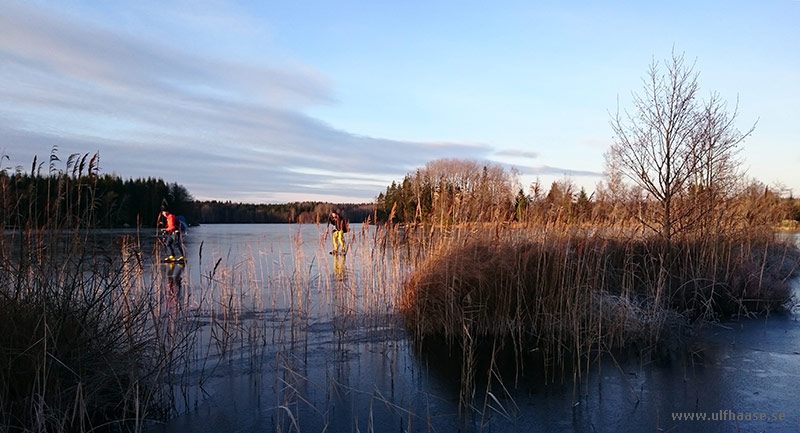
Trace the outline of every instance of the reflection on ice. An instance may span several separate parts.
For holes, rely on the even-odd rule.
[[[396,312],[400,282],[408,269],[405,263],[392,261],[399,255],[377,253],[374,228],[353,227],[348,256],[329,256],[322,228],[312,225],[210,225],[192,229],[185,239],[188,261],[185,269],[163,267],[149,271],[164,282],[164,311],[180,326],[200,326],[186,372],[175,383],[176,399],[181,401],[180,414],[165,424],[150,424],[148,432],[287,431],[508,431],[708,431],[798,431],[800,412],[791,391],[800,387],[800,325],[795,314],[773,316],[701,329],[693,354],[660,362],[642,362],[634,357],[617,359],[607,354],[575,382],[570,379],[544,382],[534,374],[510,375],[490,389],[483,388],[469,411],[459,407],[460,359],[445,350],[420,354]],[[786,421],[738,421],[723,422],[676,421],[673,414],[686,411],[715,413],[721,410],[786,413]]]

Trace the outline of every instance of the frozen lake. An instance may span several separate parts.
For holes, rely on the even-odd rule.
[[[164,265],[158,270],[166,286],[163,314],[189,314],[206,328],[211,338],[229,345],[223,355],[207,350],[205,362],[189,375],[190,379],[204,377],[202,386],[186,386],[181,393],[180,414],[165,424],[153,424],[145,430],[153,433],[283,431],[317,432],[370,431],[615,432],[666,431],[743,432],[800,431],[800,409],[795,398],[800,387],[800,312],[734,321],[700,329],[692,353],[657,362],[606,357],[574,381],[572,377],[547,383],[533,371],[488,393],[479,390],[472,411],[459,410],[459,361],[445,351],[420,354],[395,310],[400,281],[409,269],[401,255],[381,254],[383,247],[374,230],[353,225],[349,235],[350,249],[346,257],[328,255],[332,240],[323,225],[208,225],[191,229],[185,239],[188,262],[185,267]],[[228,342],[214,334],[222,306],[237,311]],[[154,236],[144,236],[142,246],[154,241]]]

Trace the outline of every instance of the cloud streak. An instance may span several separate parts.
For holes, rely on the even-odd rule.
[[[544,166],[528,167],[523,166],[518,168],[521,174],[528,175],[548,175],[555,176],[578,177],[595,177],[599,179],[604,176],[604,173],[595,171],[570,169],[543,165]]]
[[[332,92],[324,77],[307,67],[282,70],[208,59],[163,46],[155,46],[137,38],[84,22],[69,21],[19,5],[11,5],[0,18],[0,53],[1,71],[0,136],[6,153],[16,160],[48,152],[54,144],[67,153],[100,151],[102,170],[128,177],[155,176],[183,184],[199,198],[273,202],[294,193],[299,200],[306,196],[371,200],[393,178],[400,177],[411,169],[443,155],[483,158],[490,150],[488,146],[471,144],[410,142],[361,136],[340,130],[301,113],[302,107],[333,102]]]
[[[506,149],[495,152],[496,156],[504,156],[516,158],[522,157],[520,158],[536,159],[540,157],[538,152],[527,151],[515,149]]]
[[[209,96],[246,100],[257,98],[262,102],[277,105],[328,102],[332,100],[328,85],[323,77],[309,68],[282,69],[252,66],[207,59],[164,46],[157,46],[140,39],[86,22],[66,21],[56,16],[12,3],[6,6],[5,12],[0,18],[0,25],[4,30],[0,35],[0,48],[6,61],[25,67],[34,73],[51,75],[51,79],[68,80],[89,85],[108,94],[120,96],[187,98]]]

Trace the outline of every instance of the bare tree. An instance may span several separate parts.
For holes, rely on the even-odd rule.
[[[698,188],[715,191],[715,197],[728,186],[727,182],[733,179],[738,165],[735,158],[737,147],[754,129],[742,134],[734,127],[737,111],[730,115],[720,97],[714,93],[706,103],[698,101],[698,76],[692,65],[686,65],[683,56],[674,54],[662,63],[653,61],[643,81],[643,93],[633,95],[633,110],[622,115],[617,111],[610,121],[615,135],[615,141],[605,156],[609,172],[618,173],[644,190],[657,205],[655,218],[642,222],[668,240],[676,233],[692,227],[692,219],[698,214],[688,200],[687,191]]]
[[[516,177],[515,171],[508,172],[501,165],[465,159],[438,159],[428,163],[416,174],[434,180],[435,186],[433,204],[433,212],[438,222],[443,224],[449,217],[453,222],[476,221],[490,221],[500,216],[507,217],[513,208]]]
[[[739,144],[755,130],[755,125],[743,133],[734,126],[738,115],[738,102],[732,113],[728,112],[726,105],[714,92],[699,112],[695,138],[697,166],[693,188],[695,194],[694,215],[702,230],[707,231],[719,230],[729,213],[728,209],[730,196],[734,192],[741,181],[739,170],[741,163],[738,158]]]

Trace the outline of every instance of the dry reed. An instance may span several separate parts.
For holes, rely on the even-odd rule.
[[[633,349],[645,357],[660,356],[680,349],[693,323],[737,315],[770,312],[787,307],[792,296],[789,282],[800,262],[800,254],[795,246],[775,240],[774,236],[755,233],[745,237],[723,236],[711,239],[685,239],[668,243],[623,232],[548,226],[504,227],[500,225],[462,226],[459,233],[450,233],[425,242],[437,246],[430,250],[405,283],[400,308],[416,340],[443,341],[462,357],[462,404],[471,404],[474,399],[475,377],[484,367],[491,373],[498,346],[513,355],[518,375],[528,361],[534,358],[551,381],[570,373],[578,376],[585,365],[599,353]],[[484,360],[483,367],[476,366],[479,358]]]

